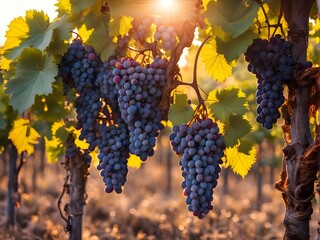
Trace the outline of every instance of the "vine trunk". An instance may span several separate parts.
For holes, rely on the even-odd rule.
[[[284,117],[286,122],[283,129],[286,145],[283,149],[283,170],[280,181],[275,186],[282,192],[282,196],[286,207],[286,211],[283,223],[284,223],[285,230],[283,239],[288,240],[305,240],[310,238],[309,222],[312,212],[312,200],[314,196],[314,183],[316,179],[317,167],[317,158],[316,154],[319,149],[319,138],[315,142],[311,135],[309,124],[309,110],[311,102],[311,91],[312,83],[310,78],[309,84],[302,84],[301,71],[296,71],[289,85],[288,109]],[[292,52],[294,62],[297,64],[306,62],[306,54],[308,43],[308,25],[311,8],[314,0],[299,0],[295,1],[285,0],[281,0],[281,7],[288,25],[288,39],[293,43]]]

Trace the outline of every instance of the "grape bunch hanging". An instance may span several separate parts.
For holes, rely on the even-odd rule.
[[[291,56],[291,42],[284,39],[279,35],[276,35],[269,40],[257,38],[253,42],[248,48],[245,54],[246,61],[249,62],[248,70],[256,75],[258,84],[256,95],[256,101],[258,105],[257,110],[258,115],[256,121],[261,124],[265,129],[271,129],[276,122],[280,115],[279,109],[285,101],[283,94],[284,86],[291,78],[293,67],[293,60]]]
[[[93,151],[97,146],[100,152],[98,156],[99,160],[98,169],[106,186],[105,192],[112,192],[121,193],[128,172],[127,163],[130,153],[138,156],[143,161],[154,154],[154,149],[159,131],[163,129],[162,121],[162,112],[158,106],[162,93],[161,89],[165,83],[165,70],[168,60],[157,57],[149,64],[142,66],[132,58],[112,59],[103,63],[95,53],[92,47],[84,45],[80,39],[75,39],[59,65],[59,74],[62,78],[65,86],[65,90],[76,89],[77,129],[81,130],[80,139],[85,139],[89,144],[89,150]]]
[[[186,202],[188,206],[188,210],[200,219],[203,219],[208,212],[213,209],[212,201],[213,199],[213,189],[217,186],[217,182],[221,169],[219,165],[222,163],[222,158],[224,155],[225,144],[222,136],[216,123],[208,118],[206,119],[198,119],[190,125],[173,126],[172,131],[169,137],[174,151],[180,156],[179,165],[181,166],[183,181],[181,186],[184,190],[184,194],[186,197]]]

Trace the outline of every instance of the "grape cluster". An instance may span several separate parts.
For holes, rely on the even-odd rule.
[[[122,186],[125,184],[128,171],[127,164],[127,160],[129,157],[129,142],[127,136],[127,130],[126,125],[122,123],[123,124],[114,124],[109,126],[105,125],[101,125],[100,128],[101,142],[98,147],[99,147],[100,152],[98,156],[99,160],[98,170],[101,170],[100,174],[103,178],[103,180],[106,186],[105,190],[108,194],[114,190],[117,194],[122,192]]]
[[[174,151],[181,156],[179,163],[181,167],[184,180],[181,185],[184,190],[184,195],[187,197],[186,202],[189,210],[201,220],[213,207],[211,203],[213,199],[213,189],[216,187],[221,169],[219,164],[223,163],[221,159],[224,155],[225,144],[221,134],[219,134],[219,129],[216,123],[209,119],[201,119],[192,123],[191,127],[187,125],[173,126],[172,131],[169,137]]]
[[[130,40],[130,36],[128,35],[123,36],[119,35],[118,38],[117,45],[118,45],[115,51],[116,56],[122,57],[126,56],[128,45]]]
[[[175,48],[177,41],[177,35],[175,31],[175,28],[172,26],[159,25],[159,26],[154,34],[154,39],[158,41],[163,49],[163,50],[168,51],[172,50]]]
[[[165,69],[168,62],[158,57],[150,64],[142,66],[131,58],[124,58],[119,61],[114,59],[102,63],[92,47],[83,45],[80,40],[75,40],[61,61],[59,72],[67,86],[76,90],[76,103],[77,119],[76,128],[81,130],[80,139],[85,139],[89,144],[88,153],[98,147],[100,152],[98,156],[99,162],[98,168],[106,186],[105,192],[112,192],[121,193],[128,172],[127,161],[130,153],[137,155],[144,161],[154,154],[154,147],[156,143],[156,138],[163,127],[161,123],[162,113],[158,105],[162,94],[161,89],[165,84]],[[119,42],[119,49],[126,49],[126,37],[118,39],[124,42],[122,46]]]
[[[113,79],[119,94],[118,101],[122,119],[127,125],[129,132],[129,139],[130,143],[129,148],[131,153],[139,156],[142,161],[146,160],[148,156],[151,156],[155,153],[153,149],[156,143],[156,138],[159,134],[159,130],[163,130],[163,126],[161,123],[162,117],[162,113],[158,105],[162,94],[161,89],[165,83],[165,69],[167,62],[163,59],[156,57],[153,62],[145,67],[143,67],[137,62],[130,58],[123,58],[120,62],[116,63],[116,67],[113,71],[114,78]]]
[[[143,43],[149,35],[150,31],[151,23],[152,23],[150,18],[145,18],[143,19],[135,19],[133,22],[133,39],[136,41]]]
[[[74,87],[78,95],[76,104],[77,120],[76,128],[81,130],[81,134],[79,138],[82,140],[85,139],[89,144],[89,150],[91,151],[97,146],[96,139],[97,141],[96,133],[99,129],[99,125],[96,121],[102,106],[102,102],[100,100],[100,92],[95,83],[101,64],[101,60],[96,54],[94,50],[91,46],[85,46],[80,39],[76,39],[70,46],[67,52],[63,57],[60,65],[59,66],[59,73],[65,80],[65,84],[70,88]]]
[[[248,69],[251,72],[255,74],[258,80],[258,85],[256,95],[256,101],[258,105],[257,111],[258,115],[256,121],[260,123],[267,129],[271,129],[276,122],[280,115],[279,109],[284,102],[283,90],[284,90],[283,84],[287,83],[291,79],[293,68],[293,60],[291,56],[291,50],[292,44],[284,39],[279,35],[275,35],[277,36],[271,37],[269,41],[265,39],[255,39],[253,42],[248,48],[245,54],[246,61],[249,62]]]

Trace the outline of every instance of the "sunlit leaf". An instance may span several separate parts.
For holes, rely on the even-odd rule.
[[[243,154],[245,153],[240,152],[238,146],[234,146],[236,147],[230,148],[231,147],[226,148],[225,152],[226,156],[226,166],[231,166],[232,169],[234,173],[238,174],[243,178],[247,175],[249,170],[250,170],[252,165],[256,162],[256,150],[253,146],[248,154]]]
[[[88,44],[90,44],[100,56],[100,57],[103,61],[107,61],[108,60],[110,56],[114,55],[116,47],[112,40],[109,36],[108,27],[107,29],[105,25],[101,24],[99,27],[95,28],[95,29],[88,40]]]
[[[90,36],[94,30],[95,29],[87,29],[86,25],[84,24],[80,27],[82,28],[79,28],[78,32],[79,36],[81,36],[82,41],[85,43],[87,42]]]
[[[246,113],[248,109],[248,105],[245,94],[239,89],[232,86],[227,88],[220,90],[215,89],[209,93],[208,97],[207,102],[210,103],[209,108],[213,114],[215,118],[216,118],[225,123],[229,120],[229,116],[234,114],[238,115],[242,115]]]
[[[128,159],[128,167],[130,167],[134,168],[139,169],[142,163],[141,159],[139,159],[141,158],[133,154],[130,154],[130,157]]]
[[[200,54],[202,62],[205,64],[206,71],[209,73],[212,78],[218,81],[222,82],[228,77],[232,75],[232,66],[228,63],[223,55],[217,53],[216,45],[216,41],[212,39],[209,43],[204,45],[202,50]]]
[[[224,138],[226,146],[231,147],[235,146],[241,138],[247,134],[251,131],[251,126],[248,120],[244,119],[243,116],[239,115],[233,115],[229,117],[229,121],[228,123],[224,125]]]
[[[257,16],[257,13],[260,6],[256,1],[252,0],[245,1],[239,0],[221,0],[217,1],[210,1],[207,6],[207,11],[206,9],[205,15],[212,26],[213,25],[217,25],[222,27],[222,29],[234,37],[237,37],[249,29],[249,27],[253,24],[254,20]]]
[[[95,168],[96,167],[99,165],[99,161],[98,157],[99,151],[93,151],[88,154],[91,156],[91,162]]]
[[[127,34],[132,27],[132,25],[133,17],[124,16],[120,16],[122,17],[112,18],[109,24],[109,36],[111,37],[115,37],[119,35],[123,36]]]
[[[13,127],[9,134],[9,138],[13,143],[17,149],[18,153],[21,154],[25,150],[27,154],[32,154],[34,151],[34,145],[38,143],[38,138],[40,138],[40,136],[38,132],[33,128],[32,128],[30,124],[30,120],[26,119],[21,119],[21,118],[14,121]]]
[[[8,81],[6,90],[10,97],[10,103],[14,108],[18,110],[20,114],[28,108],[34,103],[35,95],[48,94],[52,92],[52,87],[51,85],[54,80],[54,77],[57,75],[58,71],[57,65],[53,63],[52,59],[48,56],[44,54],[39,50],[34,48],[27,48],[23,50],[16,67],[16,76]]]
[[[174,93],[174,102],[170,107],[168,115],[169,120],[171,121],[173,125],[179,125],[188,123],[192,118],[194,114],[194,111],[192,107],[188,103],[188,98],[186,94],[180,94],[176,93],[175,95]]]
[[[45,145],[48,162],[52,164],[56,163],[58,160],[64,156],[66,152],[66,148],[64,143],[62,143],[60,139],[56,137],[53,137],[52,140],[49,140],[49,139],[45,137]]]
[[[71,5],[70,0],[57,0],[57,3],[55,5],[57,8],[58,16],[69,15],[71,12]]]
[[[4,53],[6,57],[10,59],[14,59],[19,56],[24,49],[31,46],[38,49],[43,50],[48,46],[51,40],[53,29],[50,25],[49,17],[42,11],[30,10],[26,12],[25,19],[21,18],[15,19],[10,23],[9,28],[6,34],[7,39],[4,48]]]

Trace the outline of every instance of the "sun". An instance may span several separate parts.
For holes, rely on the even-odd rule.
[[[171,8],[174,6],[174,0],[159,0],[159,2],[162,6],[164,8],[168,8],[166,9]]]
[[[171,11],[175,9],[176,8],[176,4],[177,4],[176,0],[158,0],[157,3],[158,8],[162,10],[163,11]]]

